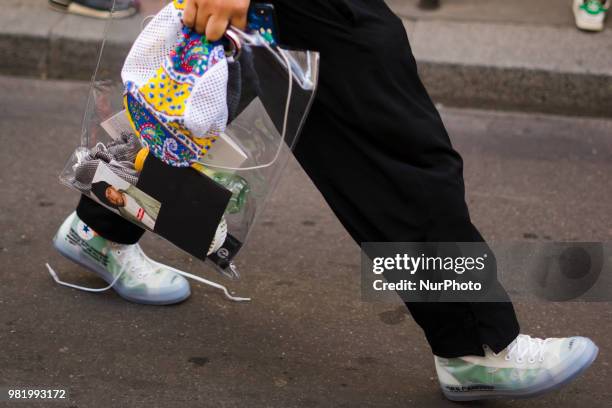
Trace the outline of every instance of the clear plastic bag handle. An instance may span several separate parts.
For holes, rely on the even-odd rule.
[[[293,71],[289,59],[284,50],[279,47],[273,48],[257,34],[250,35],[232,26],[227,31],[226,35],[236,46],[237,51],[236,56],[240,56],[241,42],[241,38],[245,38],[254,44],[262,45],[266,48],[280,60],[284,63],[288,76],[288,88],[285,105],[280,143],[272,160],[265,164],[247,167],[232,167],[209,163],[199,160],[196,163],[207,167],[221,170],[236,171],[244,171],[255,170],[269,167],[273,165],[281,154],[286,135],[291,99],[293,92]],[[257,39],[259,36],[259,42]]]

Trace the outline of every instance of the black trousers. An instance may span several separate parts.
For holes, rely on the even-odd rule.
[[[356,243],[372,241],[427,242],[482,242],[483,238],[471,222],[464,196],[463,166],[461,157],[453,148],[441,119],[419,78],[404,26],[399,18],[392,13],[382,0],[275,0],[281,42],[292,47],[316,50],[321,53],[320,84],[317,96],[295,151],[296,157]],[[407,308],[424,331],[435,355],[446,357],[483,354],[482,345],[487,344],[498,353],[519,334],[519,326],[510,300],[498,303],[408,303]],[[127,244],[137,242],[143,231],[84,197],[77,208],[78,215],[101,235],[115,241]]]

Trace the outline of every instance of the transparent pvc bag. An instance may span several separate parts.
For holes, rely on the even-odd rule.
[[[190,165],[188,170],[212,181],[232,193],[210,246],[201,248],[205,256],[198,256],[226,277],[237,279],[239,274],[233,261],[248,239],[251,230],[269,195],[273,190],[297,140],[315,94],[318,76],[319,54],[311,51],[288,50],[272,44],[257,31],[245,32],[231,28],[228,32],[231,41],[227,41],[228,80],[227,91],[228,114],[226,127],[208,150]],[[99,202],[92,189],[100,162],[126,185],[135,186],[139,178],[138,161],[144,144],[141,136],[126,124],[124,116],[126,90],[121,76],[122,68],[133,42],[151,20],[143,14],[129,20],[109,19],[105,27],[105,35],[100,47],[83,120],[80,144],[71,155],[60,176],[61,183]],[[150,1],[144,13],[150,15],[166,7],[166,2],[159,1],[159,10],[151,10]],[[155,232],[153,228],[136,221],[139,226]],[[134,217],[118,214],[134,223]],[[150,161],[151,151],[144,161]]]

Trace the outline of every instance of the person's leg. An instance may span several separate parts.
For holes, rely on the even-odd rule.
[[[461,157],[452,147],[444,126],[419,77],[403,25],[381,0],[333,0],[307,2],[277,1],[281,40],[291,45],[321,51],[320,88],[296,150],[296,157],[355,241],[441,242],[484,241],[471,222],[465,201]],[[483,354],[482,344],[488,344],[496,351],[502,351],[518,334],[520,329],[510,302],[482,304],[458,303],[412,303],[407,305],[418,324],[422,327],[435,355],[448,357]]]
[[[305,2],[278,0],[281,39],[293,46],[321,51],[320,88],[296,150],[296,157],[355,241],[454,242],[482,242],[483,238],[471,222],[465,201],[461,158],[453,149],[441,120],[420,80],[403,25],[381,0],[316,0]],[[498,397],[525,397],[537,395],[563,385],[578,375],[592,363],[599,351],[591,340],[581,337],[541,340],[520,334],[513,308],[502,287],[496,283],[497,295],[509,301],[498,303],[408,303],[408,308],[425,333],[432,349],[439,381],[445,395],[451,400],[471,400]]]
[[[104,207],[86,196],[82,195],[76,209],[78,217],[101,236],[116,243],[129,245],[137,243],[143,235],[145,230]]]

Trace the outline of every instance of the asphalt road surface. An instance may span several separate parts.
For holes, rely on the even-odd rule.
[[[57,176],[78,138],[87,87],[82,83],[38,81],[0,77],[0,273],[0,386],[53,386],[69,390],[69,401],[62,403],[23,403],[19,406],[116,407],[457,407],[442,397],[435,378],[432,356],[420,331],[399,303],[363,303],[360,298],[359,251],[298,165],[292,161],[239,261],[244,278],[238,283],[225,282],[238,294],[254,297],[250,304],[232,304],[211,288],[194,283],[192,297],[181,305],[170,307],[146,307],[125,302],[114,293],[88,294],[55,285],[43,266],[49,261],[63,277],[91,286],[102,282],[56,254],[49,243],[61,221],[74,208],[78,195],[58,183]],[[468,197],[474,220],[488,239],[499,241],[546,240],[612,240],[612,121],[477,111],[441,109],[453,141],[465,158]],[[588,335],[600,346],[600,358],[582,378],[560,391],[535,400],[480,403],[481,407],[609,407],[612,400],[612,336],[612,309],[608,303],[516,304],[523,332],[539,336]],[[159,260],[214,279],[222,279],[167,243],[148,234],[142,246]]]

